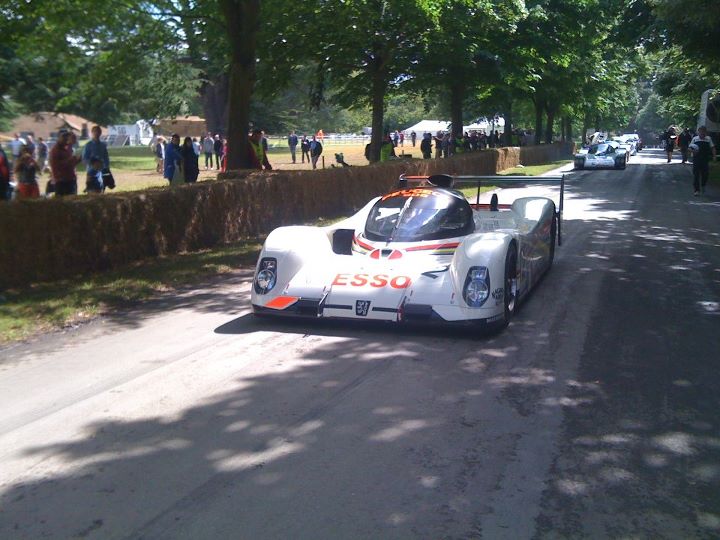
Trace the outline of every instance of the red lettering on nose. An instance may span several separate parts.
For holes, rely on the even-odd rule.
[[[407,276],[395,276],[390,282],[390,286],[394,288],[399,289],[407,288],[411,284],[411,279]]]
[[[347,284],[346,280],[348,279],[349,275],[347,274],[337,274],[333,282],[332,283],[333,286],[337,285],[338,286],[346,286]]]
[[[381,275],[377,275],[373,276],[373,280],[370,284],[370,286],[377,288],[381,288],[386,286],[388,283],[388,276],[380,274]]]

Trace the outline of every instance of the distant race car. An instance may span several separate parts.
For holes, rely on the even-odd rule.
[[[629,156],[629,152],[625,147],[621,147],[616,141],[610,141],[592,145],[588,148],[587,153],[579,153],[574,156],[574,169],[605,168],[625,169]]]
[[[635,139],[622,136],[617,137],[613,137],[613,141],[618,143],[619,147],[626,150],[629,156],[633,156],[637,154],[637,143]]]
[[[429,177],[402,177],[399,189],[372,200],[351,218],[327,227],[293,226],[276,228],[266,239],[258,260],[251,291],[252,306],[255,315],[386,321],[408,323],[474,323],[480,326],[502,328],[508,324],[518,305],[553,263],[556,242],[560,244],[564,177],[456,177],[436,175]],[[518,183],[560,183],[559,208],[549,197],[519,197],[510,204],[498,204],[495,194],[490,204],[479,204],[479,184],[487,178],[494,184]],[[473,205],[453,186],[460,183],[478,185],[478,200]]]

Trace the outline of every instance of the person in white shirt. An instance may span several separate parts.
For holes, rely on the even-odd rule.
[[[26,144],[25,140],[20,137],[18,133],[14,133],[14,139],[8,144],[11,150],[13,162],[19,158],[22,149]]]

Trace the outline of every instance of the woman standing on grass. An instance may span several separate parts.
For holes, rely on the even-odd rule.
[[[17,186],[18,190],[17,199],[33,198],[38,198],[40,194],[36,177],[40,169],[32,154],[31,149],[26,146],[22,148],[19,157],[15,164],[15,176],[18,182]]]
[[[182,174],[182,157],[179,144],[180,142],[180,136],[175,132],[171,137],[171,141],[167,144],[165,149],[164,172],[164,177],[172,185],[183,183]]]
[[[182,162],[182,166],[184,174],[184,181],[188,183],[192,183],[196,182],[199,174],[199,170],[198,155],[195,150],[192,139],[189,137],[185,137],[181,150]]]

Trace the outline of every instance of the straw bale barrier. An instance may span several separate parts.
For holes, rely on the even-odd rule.
[[[461,174],[490,174],[519,164],[538,164],[567,157],[571,152],[570,146],[557,144],[537,147],[505,148],[463,155],[445,160],[402,160],[362,167],[339,168],[311,171],[282,171],[262,172],[232,171],[220,174],[218,180],[171,188],[151,189],[143,191],[59,199],[20,201],[0,206],[0,288],[30,282],[67,278],[79,274],[113,268],[143,258],[195,250],[268,233],[277,226],[345,215],[363,206],[370,198],[391,188],[401,173],[420,175],[440,173]]]

